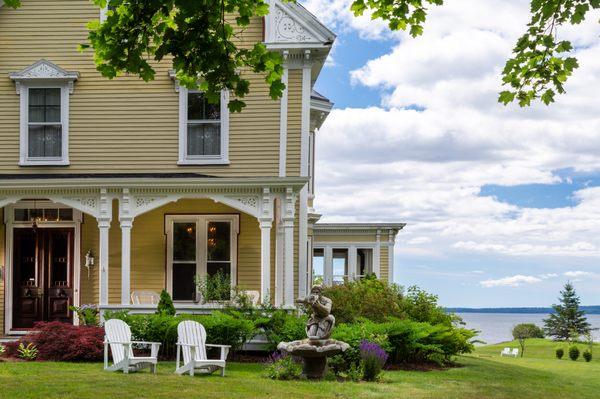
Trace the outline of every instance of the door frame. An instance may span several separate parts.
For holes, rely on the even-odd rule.
[[[65,205],[45,200],[26,200],[9,205],[4,208],[5,237],[5,279],[4,283],[5,291],[5,301],[4,305],[5,317],[4,329],[6,334],[23,335],[30,331],[24,330],[12,330],[13,318],[13,270],[14,232],[14,228],[31,228],[31,223],[27,222],[16,222],[14,219],[14,209],[29,209],[33,208],[48,209],[72,209],[73,213],[73,221],[48,222],[40,221],[37,225],[38,228],[74,228],[73,281],[73,302],[74,306],[80,306],[81,244],[81,234],[82,212]],[[78,325],[77,315],[73,313],[73,324]]]

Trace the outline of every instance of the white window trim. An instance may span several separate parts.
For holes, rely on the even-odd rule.
[[[20,153],[19,166],[65,166],[69,165],[69,98],[73,91],[74,83],[79,77],[79,73],[67,71],[48,61],[42,59],[21,71],[8,74],[15,83],[16,91],[20,98]],[[61,88],[61,112],[62,140],[61,157],[49,158],[29,157],[29,90],[37,88]]]
[[[235,214],[220,214],[202,215],[189,214],[185,215],[166,215],[165,220],[165,230],[167,237],[167,255],[166,288],[170,295],[173,296],[173,223],[180,222],[196,223],[196,243],[206,243],[206,229],[209,222],[216,222],[223,221],[231,223],[230,240],[231,243],[230,248],[231,270],[230,274],[232,287],[237,286],[237,260],[238,246],[239,224],[239,215]],[[196,251],[196,275],[202,276],[206,274],[207,256],[207,247],[197,246]],[[192,301],[173,301],[177,303],[192,303]]]
[[[20,166],[66,166],[70,165],[69,156],[69,85],[66,83],[60,84],[31,82],[32,83],[21,83],[20,94]],[[62,139],[61,157],[29,157],[29,90],[39,88],[56,88],[61,90],[61,123]]]
[[[188,92],[194,93],[199,91],[191,91],[184,87],[178,86],[179,96],[179,156],[178,165],[227,165],[230,163],[229,158],[229,111],[228,107],[229,99],[229,92],[224,89],[221,93],[220,121],[221,125],[221,154],[209,156],[190,156],[187,154],[188,104]]]

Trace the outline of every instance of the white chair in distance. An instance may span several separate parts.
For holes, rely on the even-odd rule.
[[[126,374],[132,371],[137,371],[146,367],[150,367],[153,373],[156,373],[158,351],[161,344],[153,342],[131,341],[131,332],[130,328],[124,321],[116,319],[110,319],[105,322],[104,327],[105,331],[104,352],[104,369],[107,371],[116,371],[121,370]],[[151,351],[150,356],[135,356],[132,347],[135,344],[151,345]],[[109,345],[113,361],[113,365],[109,367],[108,360],[108,353]]]
[[[135,305],[157,305],[160,300],[160,295],[153,291],[132,291],[131,296],[131,303]]]
[[[176,374],[180,374],[188,373],[193,377],[196,370],[206,374],[213,373],[216,369],[221,369],[221,376],[225,376],[226,361],[230,346],[226,345],[216,345],[206,344],[206,332],[203,326],[199,322],[188,320],[179,323],[178,328],[177,356],[176,361]],[[207,359],[206,347],[215,347],[220,348],[220,359]],[[180,367],[182,352],[183,354],[183,365]]]
[[[518,348],[510,349],[512,348],[505,347],[501,352],[501,357],[504,356],[518,357],[519,350]]]

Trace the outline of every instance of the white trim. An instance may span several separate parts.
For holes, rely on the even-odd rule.
[[[270,0],[269,5],[270,9],[269,13],[265,19],[265,41],[268,46],[282,45],[299,47],[300,46],[309,46],[330,47],[335,39],[335,35],[321,23],[308,11],[300,4],[284,2],[277,0]]]
[[[108,9],[108,5],[105,7],[101,7],[100,10],[100,21],[101,23],[105,21],[106,21]]]
[[[307,271],[308,269],[308,250],[307,246],[308,242],[308,187],[304,186],[299,194],[299,207],[298,230],[298,293],[300,297],[305,297],[308,293]]]
[[[287,64],[284,63],[288,55],[285,51],[283,55],[284,61],[282,79],[282,83],[286,86],[282,94],[280,101],[280,131],[279,162],[279,177],[286,177],[287,159],[287,139],[288,117],[288,93],[289,71]]]
[[[301,176],[308,177],[309,138],[310,118],[311,85],[312,87],[311,77],[312,65],[310,59],[310,50],[305,50],[304,55],[304,64],[302,70],[302,95],[301,124],[301,150],[300,152],[301,164],[300,168]]]
[[[376,244],[375,249],[373,253],[373,272],[379,279],[381,276],[381,231],[377,229],[376,238]]]
[[[69,159],[69,89],[68,84],[64,83],[59,85],[51,83],[28,82],[26,83],[21,83],[20,92],[20,155],[19,166],[66,166],[70,164]],[[38,88],[55,88],[61,90],[61,145],[61,157],[29,157],[29,90]]]
[[[388,279],[389,283],[394,283],[394,259],[395,239],[395,235],[391,232],[389,233],[388,244]]]
[[[239,215],[233,214],[213,214],[209,215],[201,214],[186,214],[184,215],[165,215],[165,233],[167,236],[167,252],[166,289],[172,297],[173,293],[173,224],[176,222],[187,222],[196,224],[196,275],[201,276],[206,274],[206,245],[202,245],[202,243],[206,244],[206,227],[209,222],[220,221],[231,222],[230,239],[230,259],[231,264],[230,273],[232,287],[237,285],[237,262],[239,226]],[[191,301],[173,301],[177,303],[188,303]]]
[[[4,279],[5,299],[4,308],[5,314],[4,329],[4,333],[9,334],[26,333],[18,330],[12,331],[13,307],[13,280],[12,282],[14,228],[30,227],[31,223],[14,221],[14,209],[32,208],[34,201],[23,201],[12,204],[4,206],[5,240],[5,268]],[[78,210],[62,204],[58,204],[48,201],[35,201],[35,205],[41,209],[55,208],[58,209],[73,209],[73,221],[47,222],[42,221],[38,223],[38,228],[59,228],[61,227],[74,229],[73,268],[73,306],[80,306],[81,254],[81,233],[82,213]],[[73,321],[75,325],[79,324],[75,313],[73,316]]]
[[[184,87],[178,86],[179,98],[179,156],[178,165],[227,165],[230,163],[229,158],[229,121],[230,119],[228,106],[229,100],[229,92],[225,90],[221,91],[220,114],[220,125],[221,129],[220,134],[221,143],[220,144],[221,154],[208,156],[188,156],[187,151],[188,111],[188,92],[194,93],[199,92],[194,90],[191,91]]]

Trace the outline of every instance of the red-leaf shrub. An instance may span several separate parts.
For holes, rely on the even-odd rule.
[[[38,357],[39,360],[61,361],[100,361],[103,357],[103,346],[104,332],[102,328],[90,326],[74,326],[70,324],[58,322],[42,322],[34,324],[35,331],[28,334],[17,342],[7,345],[7,351],[9,355],[13,355],[13,346],[16,348],[21,341],[25,344],[31,343],[37,347],[39,352]]]

